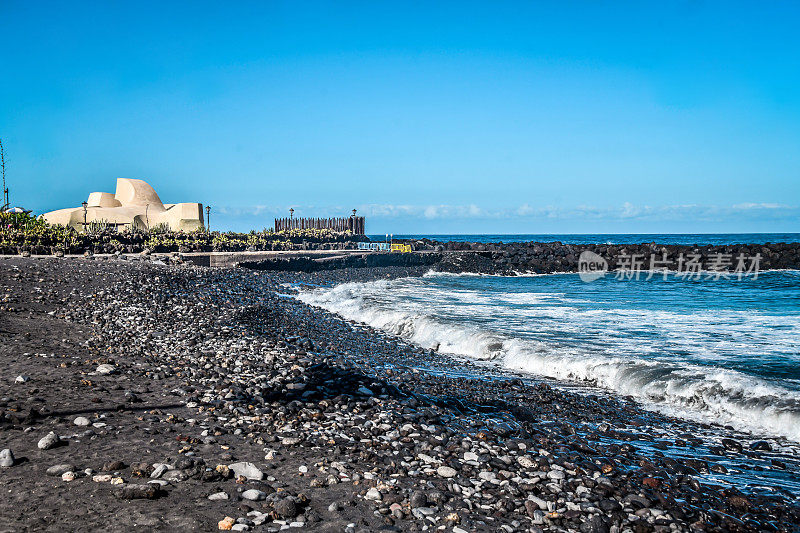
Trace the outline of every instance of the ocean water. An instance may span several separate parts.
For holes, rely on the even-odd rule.
[[[341,285],[331,288],[318,288],[298,294],[302,301],[401,337],[422,346],[437,350],[443,359],[451,357],[481,361],[497,370],[554,378],[565,383],[597,387],[619,395],[632,396],[648,408],[684,418],[724,424],[758,436],[784,437],[800,442],[800,271],[761,272],[756,279],[685,279],[671,275],[620,281],[610,275],[587,284],[576,274],[556,274],[510,277],[430,273],[424,277]]]
[[[520,242],[561,242],[567,244],[634,244],[655,242],[660,244],[707,245],[742,244],[756,244],[788,242],[800,242],[800,233],[737,233],[735,234],[517,234],[456,234],[428,235],[420,234],[394,235],[394,239],[414,239],[427,238],[438,241],[497,243]],[[386,240],[386,235],[368,235],[373,241],[382,241]]]

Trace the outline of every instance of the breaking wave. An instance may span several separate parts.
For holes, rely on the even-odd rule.
[[[442,353],[495,363],[505,369],[595,386],[638,399],[649,407],[669,414],[701,421],[728,424],[739,430],[800,440],[800,381],[794,376],[779,376],[778,369],[798,367],[800,321],[795,314],[745,311],[736,308],[698,309],[691,313],[665,305],[645,310],[607,304],[618,301],[621,295],[575,291],[576,275],[504,280],[470,277],[432,277],[340,285],[299,293],[299,300]],[[671,290],[696,291],[700,288],[677,285]],[[753,371],[762,363],[770,371]],[[744,357],[746,352],[765,361]]]

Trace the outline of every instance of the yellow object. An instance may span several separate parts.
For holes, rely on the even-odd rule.
[[[412,245],[397,243],[392,243],[391,246],[391,251],[394,252],[408,253],[413,251]]]
[[[236,521],[233,517],[226,516],[224,519],[218,522],[218,526],[219,530],[231,530]]]

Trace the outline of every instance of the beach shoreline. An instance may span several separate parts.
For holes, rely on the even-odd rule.
[[[237,528],[276,532],[284,525],[316,531],[414,531],[442,526],[449,531],[543,531],[554,528],[583,531],[662,530],[754,531],[795,529],[800,521],[795,495],[747,490],[734,474],[759,463],[796,474],[796,454],[776,440],[750,439],[738,433],[655,414],[622,397],[565,390],[549,380],[498,375],[488,380],[476,365],[452,360],[301,303],[291,296],[299,287],[423,275],[429,265],[302,272],[202,268],[109,257],[90,259],[2,259],[0,269],[5,291],[2,353],[8,369],[2,388],[0,448],[10,448],[16,459],[0,471],[11,495],[0,507],[10,529],[217,529],[219,521],[231,516]],[[240,462],[250,462],[261,479],[236,479]],[[40,449],[36,444],[51,431],[60,437],[52,448]],[[60,464],[71,468],[49,476],[46,470]],[[108,374],[97,370],[105,363],[114,367]],[[76,425],[78,416],[88,418],[89,425]]]

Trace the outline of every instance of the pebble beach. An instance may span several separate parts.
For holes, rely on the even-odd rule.
[[[492,374],[468,362],[446,357],[300,302],[294,296],[305,287],[423,275],[431,265],[336,269],[309,273],[238,268],[212,269],[136,256],[102,258],[5,258],[0,261],[0,353],[6,369],[0,382],[0,531],[65,531],[199,530],[368,532],[375,531],[637,532],[656,531],[793,531],[800,527],[798,496],[787,490],[753,490],[744,479],[758,471],[800,480],[800,454],[795,443],[782,439],[764,439],[648,411],[629,398],[567,387],[552,380]]]

